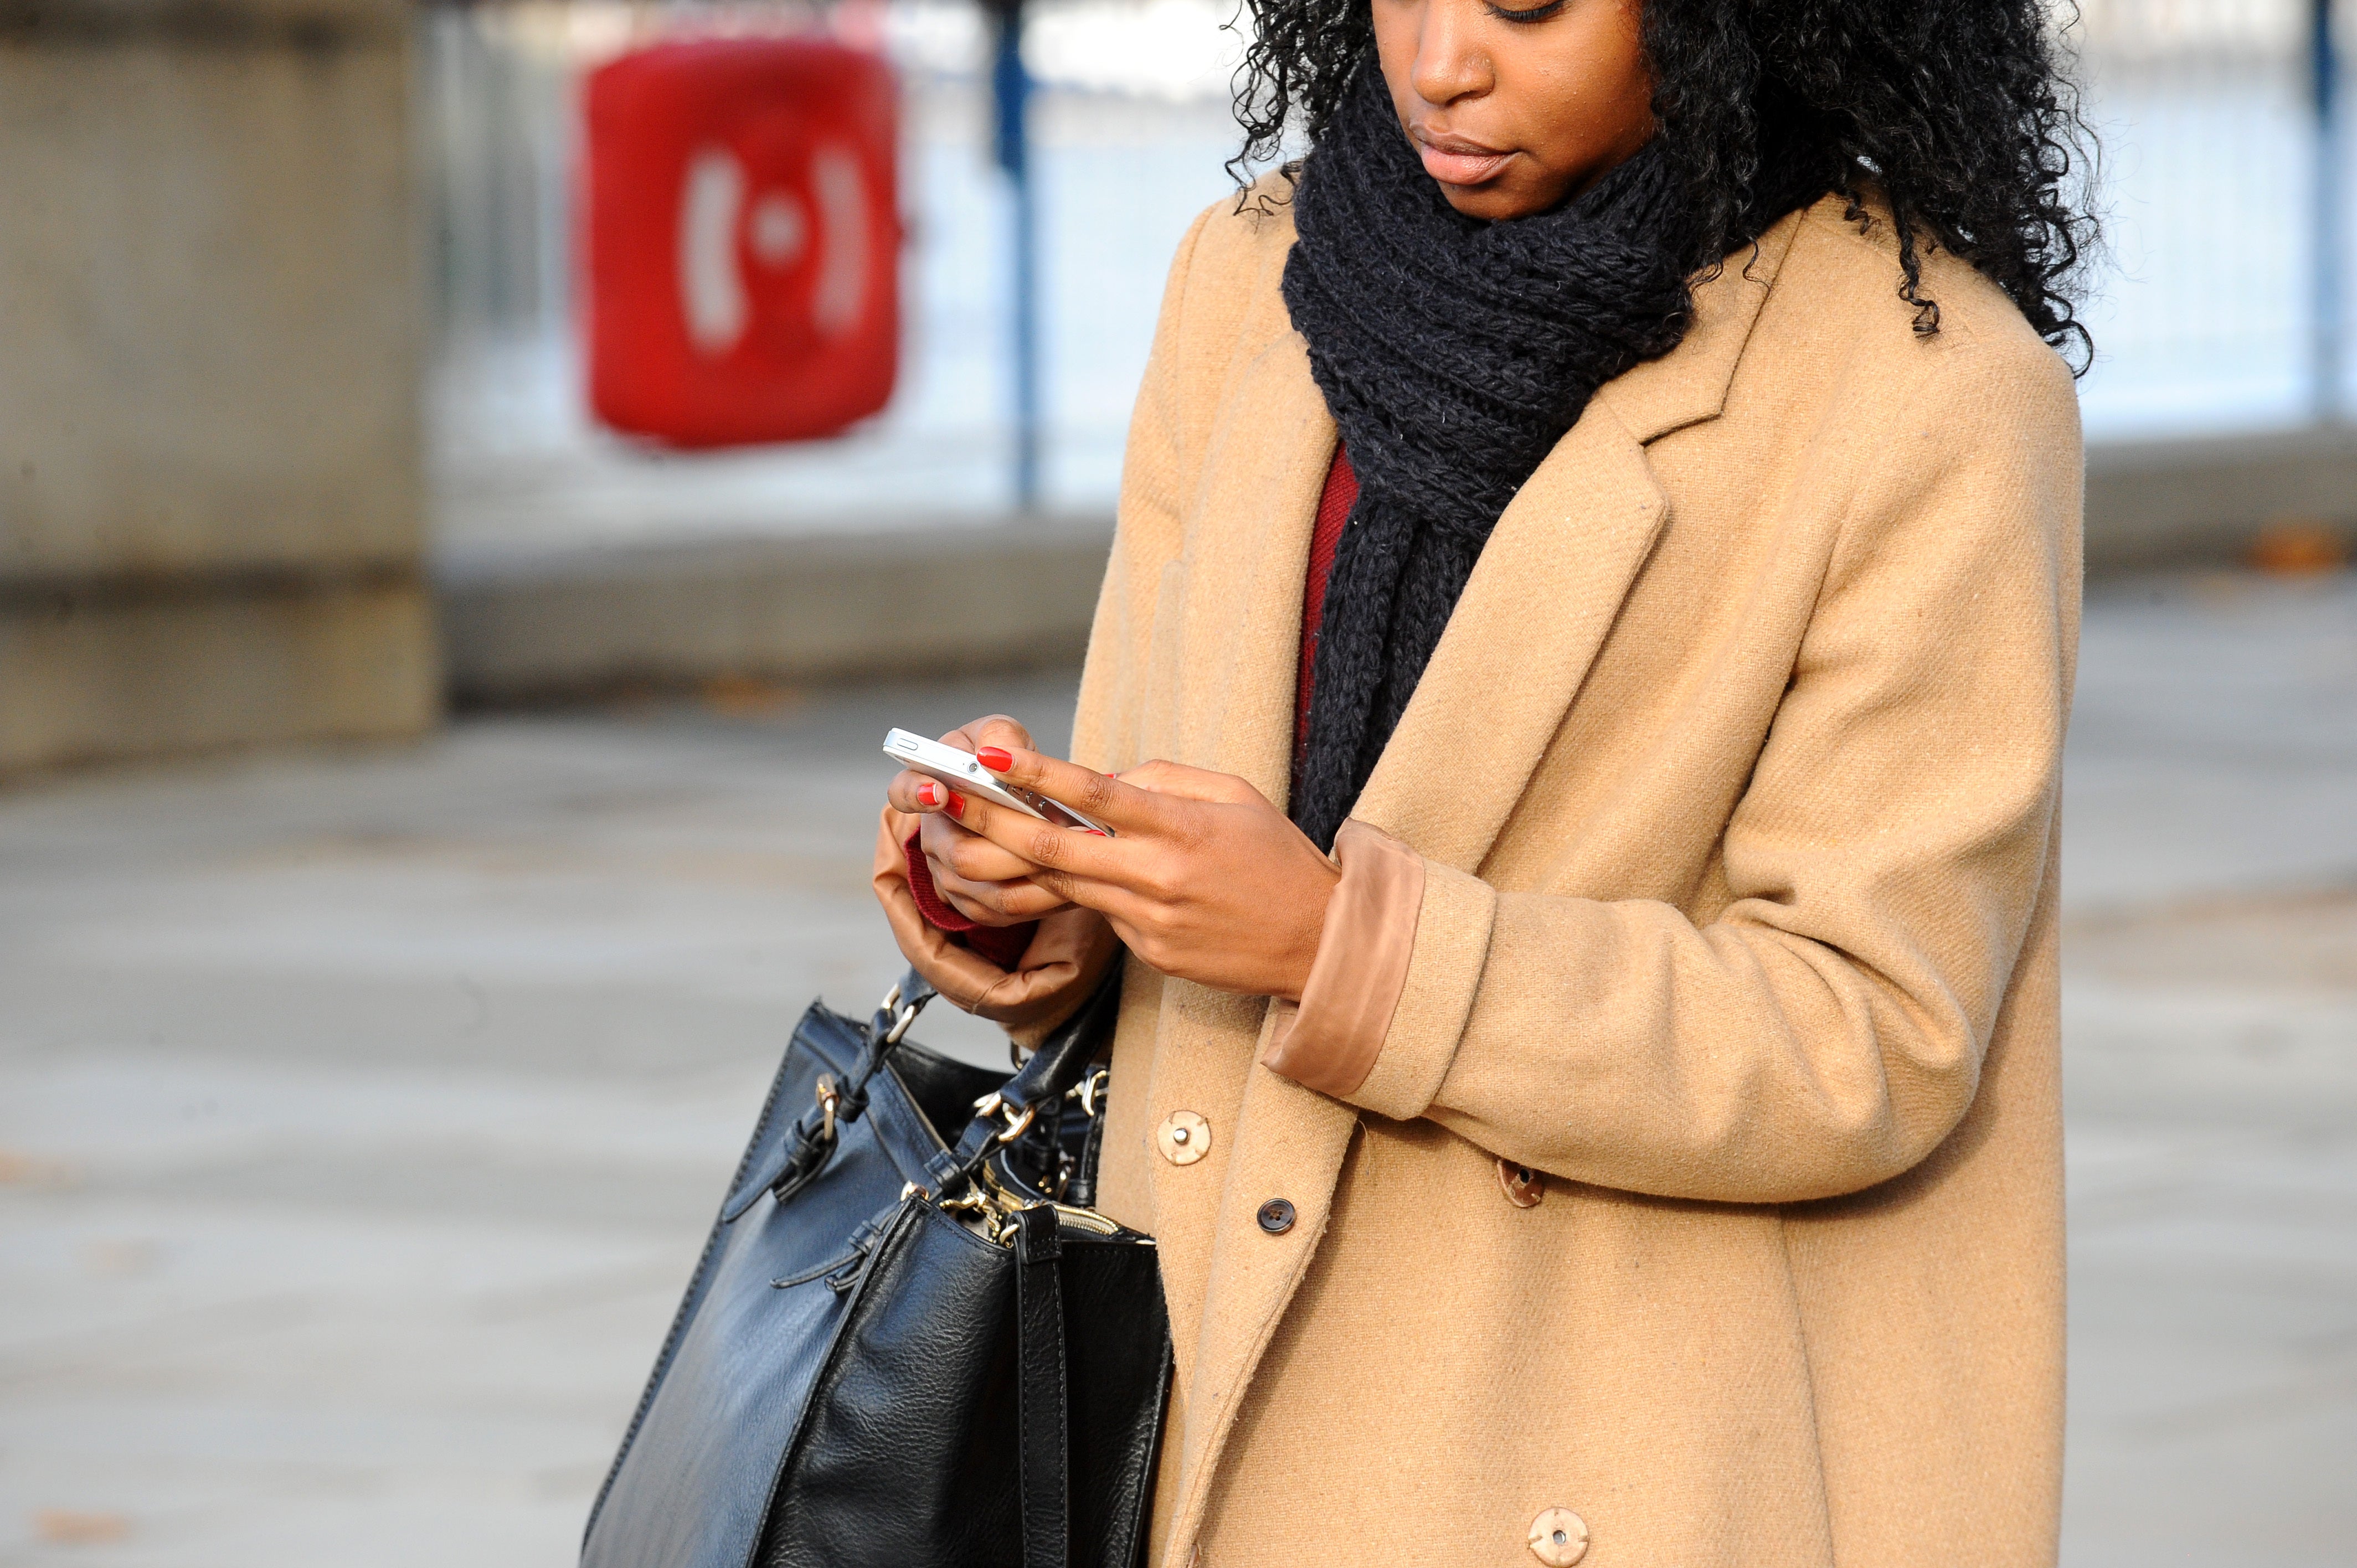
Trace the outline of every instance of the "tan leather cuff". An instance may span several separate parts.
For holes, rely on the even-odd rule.
[[[960,944],[924,918],[909,886],[904,843],[921,820],[885,808],[882,812],[871,880],[901,954],[955,1007],[999,1024],[1017,1044],[1029,1048],[1082,1004],[1119,948],[1103,918],[1084,908],[1068,908],[1044,918],[1014,972],[1004,971]]]
[[[1408,974],[1425,890],[1425,861],[1406,844],[1354,818],[1338,830],[1334,853],[1342,873],[1329,897],[1317,952],[1297,1010],[1284,1003],[1262,1062],[1275,1072],[1326,1094],[1345,1098],[1363,1084],[1381,1053]]]
[[[882,811],[871,881],[900,951],[949,1002],[965,1011],[974,1012],[982,999],[1006,976],[1005,972],[949,939],[949,934],[925,920],[909,886],[903,842],[920,820],[886,808]]]

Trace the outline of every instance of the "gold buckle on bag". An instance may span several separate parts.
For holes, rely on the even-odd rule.
[[[1007,1122],[1004,1129],[995,1135],[995,1142],[1004,1144],[1020,1137],[1031,1125],[1037,1115],[1038,1106],[1027,1106],[1017,1117],[1008,1106],[1000,1092],[994,1091],[974,1101],[974,1110],[982,1117],[1000,1116]]]
[[[920,1009],[916,1004],[901,1005],[901,987],[897,982],[886,994],[877,1010],[893,1015],[893,1023],[880,1043],[888,1046],[898,1044],[918,1015]]]

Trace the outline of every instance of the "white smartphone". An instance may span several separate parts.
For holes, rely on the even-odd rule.
[[[882,749],[887,756],[909,769],[1037,820],[1107,837],[1115,836],[1111,830],[1094,822],[1075,811],[1028,789],[1006,783],[985,768],[972,753],[895,727],[888,732]]]

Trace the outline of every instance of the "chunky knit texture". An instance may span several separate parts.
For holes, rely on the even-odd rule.
[[[1400,128],[1380,71],[1371,60],[1303,167],[1295,199],[1297,239],[1283,272],[1283,296],[1361,485],[1326,588],[1307,750],[1291,815],[1321,847],[1329,847],[1402,715],[1498,516],[1606,381],[1677,346],[1689,318],[1688,274],[1710,247],[1700,242],[1661,153],[1649,146],[1565,209],[1497,224],[1467,220],[1448,206]]]

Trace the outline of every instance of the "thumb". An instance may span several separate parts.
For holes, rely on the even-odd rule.
[[[1032,739],[1028,728],[1009,715],[994,714],[969,722],[942,737],[944,743],[973,753],[985,745],[1014,749],[1032,750]]]

